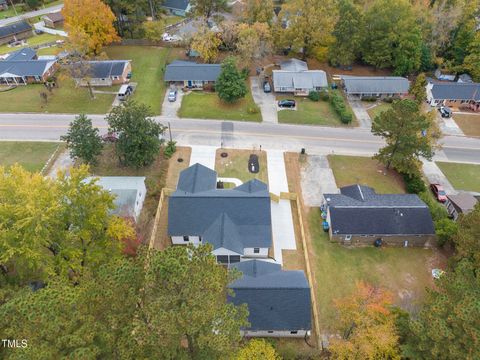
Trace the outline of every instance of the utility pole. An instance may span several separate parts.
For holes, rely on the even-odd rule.
[[[168,126],[169,132],[170,142],[172,142],[172,140],[171,127],[170,122],[168,122]]]
[[[148,0],[151,12],[152,20],[155,20],[155,15],[154,8],[152,0]]]
[[[15,6],[12,0],[10,0],[10,3],[14,10],[16,16],[18,16],[18,14],[16,10]]]

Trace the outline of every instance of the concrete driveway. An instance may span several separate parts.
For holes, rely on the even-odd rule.
[[[423,171],[429,182],[430,183],[437,183],[443,186],[445,191],[449,195],[454,195],[458,193],[454,188],[440,169],[435,162],[431,161],[423,160]]]
[[[34,24],[34,28],[37,30],[40,30],[44,32],[49,34],[56,35],[64,37],[68,37],[68,35],[65,31],[49,28],[45,26],[44,21],[42,21]]]
[[[270,123],[278,123],[277,108],[275,96],[271,93],[265,93],[260,82],[258,77],[250,77],[251,90],[253,98],[255,102],[260,108],[263,122]]]
[[[162,115],[171,119],[177,119],[179,118],[177,114],[178,110],[180,109],[182,100],[184,93],[182,89],[178,89],[176,87],[169,87],[166,91],[163,102],[162,107]],[[168,99],[168,93],[172,90],[174,90],[177,89],[177,98],[175,102],[170,102]]]
[[[301,182],[303,198],[305,205],[309,206],[318,207],[323,203],[323,193],[339,193],[333,173],[330,167],[326,155],[309,155],[307,159],[307,163],[301,174]]]
[[[190,166],[198,163],[209,168],[213,170],[215,169],[215,163],[216,147],[212,146],[200,146],[194,145],[196,146],[191,146]]]
[[[449,118],[442,118],[440,114],[441,113],[437,111],[437,117],[440,128],[443,133],[447,135],[455,135],[464,136],[464,134],[460,127],[458,126],[454,120],[455,114],[453,114],[453,117]]]
[[[348,97],[348,102],[350,105],[359,123],[359,127],[362,128],[371,129],[372,123],[372,121],[367,111],[364,107],[360,99],[355,99],[351,97]]]

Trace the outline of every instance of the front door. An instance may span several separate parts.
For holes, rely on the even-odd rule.
[[[188,82],[188,87],[192,87],[192,82],[190,79]]]

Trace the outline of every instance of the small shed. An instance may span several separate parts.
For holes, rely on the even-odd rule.
[[[64,19],[64,18],[61,12],[54,12],[43,16],[42,19],[44,22],[46,27],[57,29],[63,27]]]
[[[473,210],[475,206],[478,202],[477,198],[472,195],[468,193],[462,193],[455,195],[447,195],[447,201],[446,205],[449,215],[455,220],[457,220],[460,214],[467,214]]]

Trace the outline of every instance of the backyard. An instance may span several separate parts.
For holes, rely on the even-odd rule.
[[[436,162],[436,163],[455,189],[459,190],[480,192],[480,165],[468,164],[457,163],[443,162]]]
[[[58,40],[65,40],[65,38],[60,36],[44,33],[40,35],[34,35],[34,36],[27,39],[26,40],[27,44],[23,46],[15,47],[10,47],[5,44],[5,45],[0,46],[0,55],[3,54],[9,53],[23,48],[30,47],[43,44],[48,43],[54,42]]]
[[[215,169],[218,173],[218,177],[226,177],[239,179],[243,182],[246,182],[255,178],[263,182],[268,184],[267,159],[266,153],[263,151],[228,149],[218,149],[216,152]],[[259,169],[258,174],[251,173],[248,168],[249,158],[251,154],[258,155]],[[222,157],[221,153],[227,153],[228,157]]]
[[[209,119],[222,119],[259,122],[262,120],[258,106],[254,102],[249,90],[246,97],[232,104],[228,104],[221,101],[216,93],[206,92],[192,92],[184,96],[183,97],[181,106],[178,112],[179,117],[186,118]]]
[[[334,174],[337,186],[340,187],[356,184],[366,185],[374,188],[377,193],[404,193],[405,189],[402,177],[394,170],[388,170],[381,164],[372,158],[366,157],[331,155],[327,158]]]
[[[465,135],[469,136],[480,137],[480,114],[457,114],[455,113],[453,118],[455,122],[461,129]]]
[[[17,163],[24,167],[27,171],[36,172],[41,171],[47,161],[59,145],[59,143],[49,142],[0,142],[0,166],[5,166],[7,167]]]

